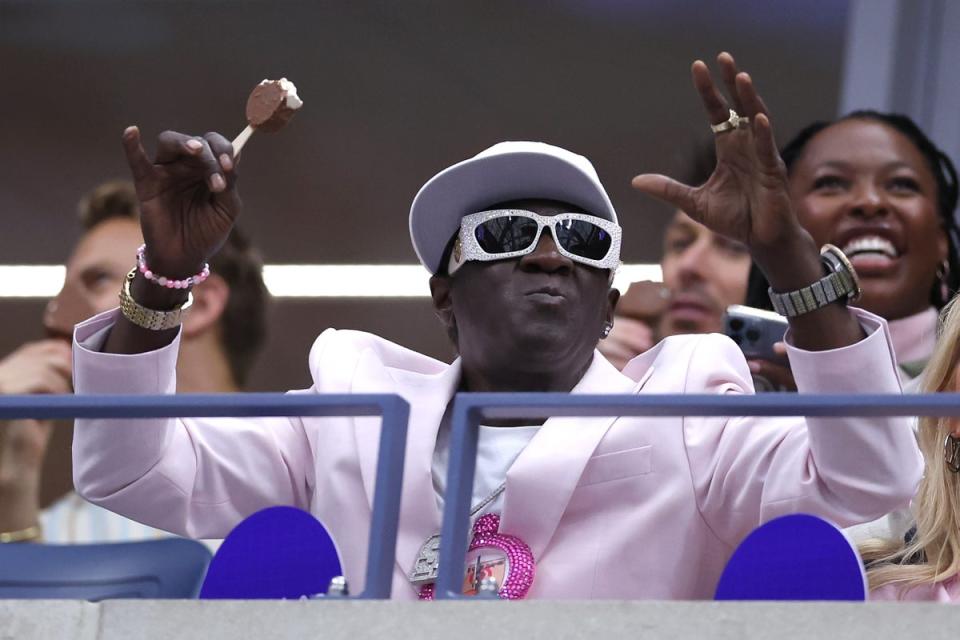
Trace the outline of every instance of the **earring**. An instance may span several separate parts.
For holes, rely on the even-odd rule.
[[[602,340],[608,337],[613,327],[613,322],[606,322],[603,328],[602,333]]]
[[[937,281],[939,282],[941,300],[945,303],[950,300],[950,292],[947,279],[950,272],[950,265],[948,260],[944,260],[938,267],[936,274]]]
[[[947,468],[954,473],[960,473],[960,438],[956,438],[952,434],[948,434],[944,443],[944,455]]]

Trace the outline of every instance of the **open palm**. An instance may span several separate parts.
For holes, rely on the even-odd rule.
[[[749,119],[749,123],[715,135],[717,166],[705,185],[697,187],[686,185],[662,175],[646,174],[635,177],[632,184],[635,188],[675,206],[714,231],[744,243],[751,247],[774,246],[780,238],[796,231],[798,224],[789,199],[786,172],[778,153],[767,110],[747,73],[738,73],[733,57],[723,52],[718,58],[725,84],[733,100],[733,107],[738,114]],[[700,95],[710,123],[716,125],[728,120],[731,107],[718,90],[706,65],[696,60],[691,69],[694,85]]]

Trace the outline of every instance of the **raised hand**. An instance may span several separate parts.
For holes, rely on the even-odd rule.
[[[141,208],[141,227],[146,246],[145,254],[147,266],[155,275],[178,280],[197,274],[226,240],[242,208],[236,185],[237,176],[231,143],[220,134],[212,133],[199,137],[168,131],[159,135],[155,160],[151,161],[144,150],[136,126],[124,130],[123,143]],[[177,336],[178,328],[156,331],[137,326],[121,315],[102,348],[105,352],[132,354],[158,349],[168,344]],[[158,286],[137,273],[130,286],[131,296],[138,304],[150,310],[161,311],[179,308],[189,298],[186,290]]]
[[[599,341],[597,348],[614,366],[621,370],[631,359],[653,347],[657,340],[655,330],[668,303],[668,291],[662,284],[648,281],[632,283],[618,301],[613,328],[606,338]]]
[[[141,226],[146,245],[147,263],[155,273],[178,280],[199,272],[203,265],[224,243],[241,209],[241,203],[236,186],[236,173],[231,142],[219,134],[210,132],[201,137],[166,131],[158,137],[156,159],[151,161],[142,147],[139,129],[130,126],[123,134],[123,143],[141,207]]]
[[[12,531],[28,527],[36,523],[39,509],[39,489],[43,461],[52,431],[52,423],[48,421],[28,420],[0,421],[0,531]],[[69,344],[60,340],[45,340],[24,345],[0,361],[0,395],[15,394],[71,393],[71,349]]]
[[[759,381],[765,382],[770,386],[765,390],[774,391],[797,391],[797,385],[790,366],[766,360],[748,359],[747,363],[759,392],[760,388]],[[786,345],[782,342],[776,342],[773,348],[775,353],[784,358],[787,354]]]
[[[754,260],[766,276],[774,290],[780,292],[793,291],[811,285],[824,275],[818,249],[811,237],[799,224],[790,199],[786,169],[778,153],[768,112],[749,75],[739,71],[732,56],[722,52],[717,59],[724,85],[731,96],[732,104],[723,97],[705,64],[699,60],[693,63],[691,71],[693,82],[706,112],[709,125],[714,126],[717,163],[715,170],[703,186],[689,186],[662,175],[646,174],[635,177],[632,183],[635,188],[679,208],[715,232],[746,244]],[[848,345],[862,339],[863,332],[858,323],[842,305],[835,304],[790,320],[795,345],[816,351]],[[731,108],[746,122],[731,116]]]
[[[598,343],[597,348],[618,370],[622,370],[630,360],[653,347],[656,342],[654,330],[650,324],[626,316],[616,316],[614,325],[609,335]]]
[[[0,361],[0,395],[48,393],[72,393],[71,348],[70,344],[62,340],[49,339],[25,344]]]
[[[637,176],[633,181],[634,188],[672,204],[714,231],[753,247],[760,248],[775,245],[786,236],[798,233],[799,226],[789,199],[786,171],[777,151],[771,124],[765,107],[748,73],[738,72],[732,56],[724,52],[717,57],[725,84],[734,104],[729,104],[718,89],[706,64],[698,60],[692,66],[693,83],[700,96],[710,124],[717,125],[729,120],[731,107],[741,116],[749,119],[749,123],[715,134],[717,165],[712,175],[704,185],[697,187],[685,185],[665,176],[650,174]]]

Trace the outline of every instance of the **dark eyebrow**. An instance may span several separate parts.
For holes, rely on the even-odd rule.
[[[665,234],[672,231],[691,232],[695,230],[694,221],[685,219],[681,219],[679,220],[674,220],[669,223],[665,229]]]
[[[104,275],[111,276],[118,275],[118,271],[110,264],[102,262],[97,262],[84,266],[79,272],[79,276],[82,281],[96,276]]]
[[[99,273],[110,272],[110,268],[106,265],[99,262],[86,265],[80,270],[80,276],[85,276],[91,274]]]
[[[889,170],[899,169],[904,168],[912,170],[916,170],[914,166],[906,162],[902,161],[893,161],[884,165],[884,169]]]
[[[817,168],[827,167],[842,170],[851,170],[851,165],[845,161],[837,160],[828,160],[818,165]],[[885,164],[882,168],[887,171],[896,169],[905,168],[915,170],[914,166],[907,162],[899,160],[895,160]]]

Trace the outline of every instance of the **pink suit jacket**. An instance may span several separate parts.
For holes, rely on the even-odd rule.
[[[948,604],[960,604],[960,576],[955,575],[940,582],[923,584],[908,588],[898,584],[890,584],[870,592],[869,600],[874,601],[932,602]]]
[[[907,419],[669,418],[553,418],[547,421],[507,473],[501,531],[525,539],[538,563],[530,598],[708,599],[733,548],[759,523],[796,510],[820,514],[844,526],[869,520],[906,505],[913,494],[923,466]],[[354,590],[362,589],[379,428],[378,418],[281,418],[112,421],[78,420],[74,440],[74,479],[79,492],[93,502],[150,525],[193,537],[222,537],[242,518],[263,507],[288,503],[310,511],[329,528],[340,549],[348,581]],[[392,597],[412,600],[416,594],[405,578],[423,541],[439,530],[441,518],[431,478],[431,464],[439,423],[459,381],[459,362],[447,365],[367,333],[328,330],[318,337],[308,357],[314,385],[303,393],[398,393],[410,402],[411,414]],[[732,340],[716,335],[670,337],[632,362],[622,375],[598,353],[574,393],[753,393],[746,362]],[[901,392],[885,323],[858,311],[869,336],[854,346],[815,354],[790,347],[790,358],[799,387],[806,392]],[[113,311],[79,324],[75,336],[75,384],[77,393],[174,393],[177,345],[135,356],[97,353],[78,345],[114,321]]]

